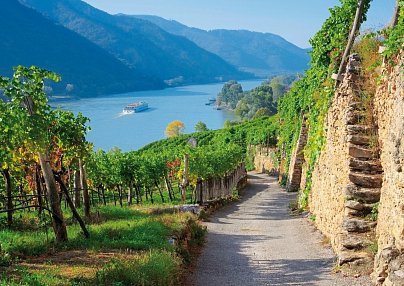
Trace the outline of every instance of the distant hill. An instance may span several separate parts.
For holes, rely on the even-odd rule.
[[[141,74],[162,79],[169,85],[212,82],[238,78],[251,78],[252,75],[241,72],[235,67],[216,55],[201,48],[191,41],[183,37],[172,35],[151,22],[133,17],[123,17],[111,15],[95,8],[79,0],[20,0],[24,5],[34,8],[52,20],[81,35],[104,49],[131,68]]]
[[[164,86],[161,80],[150,79],[140,75],[121,63],[108,53],[86,39],[67,29],[50,21],[37,12],[22,5],[15,0],[7,0],[2,3],[0,13],[1,38],[0,45],[0,74],[4,76],[12,76],[12,67],[19,65],[31,66],[36,65],[54,71],[62,76],[62,82],[53,86],[54,92],[65,93],[67,84],[72,84],[74,88],[71,93],[78,95],[96,95],[134,90],[162,88]]]
[[[183,36],[194,42],[199,46],[209,51],[218,55],[227,61],[243,70],[254,73],[261,76],[266,76],[269,74],[302,72],[307,69],[310,57],[307,53],[307,49],[303,49],[298,47],[275,34],[254,32],[243,30],[223,30],[223,29],[207,31],[195,28],[191,28],[176,21],[170,20],[155,16],[151,16],[139,15],[134,17],[152,22],[168,32],[177,35]],[[129,16],[118,14],[123,18],[127,18]]]

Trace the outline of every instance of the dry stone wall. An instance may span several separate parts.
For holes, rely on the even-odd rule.
[[[290,163],[289,167],[288,176],[286,184],[286,189],[289,191],[298,191],[300,187],[302,175],[302,167],[305,161],[304,154],[304,149],[307,143],[307,139],[308,135],[305,118],[303,118],[300,132],[297,144],[292,154]]]
[[[394,68],[384,67],[382,73],[382,83],[379,87],[375,96],[374,103],[377,122],[378,126],[379,142],[381,149],[381,163],[385,171],[382,184],[378,218],[377,232],[378,242],[378,253],[375,258],[374,282],[378,285],[404,285],[404,105],[403,82],[403,63],[404,65],[403,52],[395,59],[397,63]]]
[[[260,172],[263,173],[267,173],[271,175],[275,175],[278,174],[279,170],[279,164],[276,153],[276,148],[267,147],[267,146],[256,145],[254,146],[249,146],[250,150],[251,148],[253,152],[249,151],[254,154],[254,166],[255,170]]]
[[[335,95],[326,120],[326,144],[315,166],[312,177],[312,188],[309,200],[310,210],[315,217],[318,228],[329,238],[338,257],[339,265],[350,264],[370,269],[374,257],[369,248],[374,242],[376,221],[372,221],[370,214],[379,200],[383,173],[378,154],[378,148],[372,143],[377,136],[375,125],[366,120],[367,112],[359,98],[361,92],[360,63],[358,55],[351,55],[344,78]]]

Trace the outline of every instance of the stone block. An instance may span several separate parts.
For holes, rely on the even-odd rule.
[[[364,134],[362,135],[369,134],[372,129],[371,127],[364,125],[347,125],[347,130],[349,135],[360,134]]]
[[[372,210],[373,206],[374,206],[373,204],[369,204],[361,203],[357,201],[351,200],[350,200],[345,203],[345,207],[348,208],[355,210],[362,211]]]
[[[372,150],[368,148],[365,148],[362,146],[351,144],[349,144],[348,147],[348,151],[349,155],[355,158],[359,158],[368,160],[376,158],[376,156],[377,154]]]
[[[347,263],[351,263],[355,262],[355,265],[371,263],[372,262],[372,258],[369,254],[369,253],[350,250],[344,250],[346,251],[341,251],[338,256],[338,261],[339,265],[343,265]]]
[[[346,231],[351,232],[362,233],[367,232],[374,228],[376,226],[376,222],[372,222],[361,219],[353,218],[347,218],[349,219],[345,219],[343,223],[343,227]]]
[[[366,174],[354,172],[350,172],[349,176],[349,180],[353,183],[359,186],[369,188],[380,188],[382,185],[383,178],[383,174]]]
[[[348,142],[353,144],[358,145],[368,146],[370,141],[369,138],[369,136],[356,134],[354,135],[349,135],[347,136],[347,140]]]
[[[349,184],[346,188],[345,192],[347,197],[352,198],[360,202],[367,203],[374,203],[379,202],[380,198],[380,188],[366,188],[358,186],[354,184]]]
[[[365,108],[362,102],[351,102],[350,104],[349,102],[349,107],[351,110],[364,111],[365,109]]]
[[[376,174],[380,173],[379,174],[383,172],[383,169],[379,160],[369,160],[367,161],[361,160],[357,158],[350,158],[349,161],[349,166],[351,170],[358,171],[365,173]]]
[[[364,122],[365,118],[364,114],[355,110],[351,110],[353,109],[346,111],[345,116],[345,120],[346,124],[351,125],[359,124],[360,122]]]
[[[341,243],[344,248],[352,250],[353,249],[357,250],[362,249],[366,246],[366,244],[363,238],[358,235],[355,235],[351,233],[350,233],[341,237]]]

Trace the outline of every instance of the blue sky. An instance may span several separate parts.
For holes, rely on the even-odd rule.
[[[304,48],[309,46],[308,40],[319,30],[323,22],[329,15],[328,8],[339,4],[339,0],[83,0],[93,6],[112,14],[122,13],[135,15],[139,14],[156,15],[168,19],[176,20],[186,25],[207,30],[220,28],[231,29],[245,29],[253,31],[276,33],[296,45]],[[394,9],[395,0],[373,0],[371,8],[368,14],[368,20],[364,28],[380,28],[390,20]]]

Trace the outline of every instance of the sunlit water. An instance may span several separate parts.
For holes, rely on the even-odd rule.
[[[235,115],[231,112],[215,110],[212,106],[205,105],[209,98],[216,97],[224,84],[208,84],[206,85],[196,85],[173,88],[163,90],[134,92],[93,98],[52,102],[53,106],[59,105],[64,109],[70,110],[76,113],[80,112],[91,119],[90,124],[91,130],[88,134],[88,140],[94,143],[96,149],[100,148],[108,150],[115,146],[125,151],[138,149],[151,142],[165,138],[164,131],[169,122],[176,120],[184,121],[185,127],[184,133],[193,133],[195,124],[199,121],[204,122],[210,130],[222,128],[225,121],[235,119]],[[128,104],[137,101],[147,101],[150,109],[139,113],[124,115],[121,110]],[[243,90],[248,90],[260,85],[262,81],[242,81]]]

